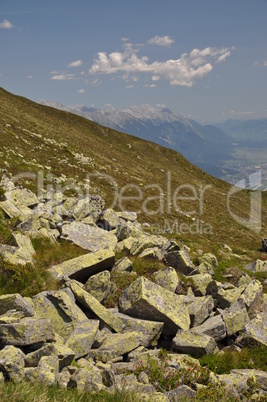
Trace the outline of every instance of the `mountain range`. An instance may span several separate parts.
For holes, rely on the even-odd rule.
[[[121,110],[113,108],[101,109],[82,105],[68,106],[55,102],[40,100],[41,104],[77,114],[97,123],[120,131],[125,132],[175,150],[184,155],[187,159],[215,177],[221,178],[233,183],[243,178],[244,173],[248,175],[252,173],[254,166],[260,164],[264,175],[265,170],[263,150],[267,150],[267,119],[243,121],[239,120],[231,120],[215,125],[203,125],[195,121],[174,113],[166,107],[158,108],[145,104],[138,106],[134,106]],[[245,154],[249,150],[253,150],[253,160]]]

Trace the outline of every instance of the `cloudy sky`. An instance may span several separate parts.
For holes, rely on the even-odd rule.
[[[267,0],[261,0],[122,0],[0,0],[0,85],[9,91],[37,101],[44,99],[59,102],[68,105],[81,104],[103,108],[110,107],[122,108],[148,103],[154,106],[165,105],[178,114],[204,122],[217,122],[232,118],[244,119],[267,117]]]

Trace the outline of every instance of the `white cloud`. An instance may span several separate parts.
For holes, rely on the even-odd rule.
[[[247,111],[240,111],[232,110],[228,113],[232,116],[250,116],[256,113],[252,108],[251,110]]]
[[[74,80],[78,78],[73,74],[61,73],[62,74],[57,74],[52,76],[51,79],[54,80]]]
[[[157,85],[155,84],[145,84],[144,87],[151,88],[157,87]]]
[[[263,65],[265,66],[263,67],[267,67],[267,60],[265,61],[264,61]]]
[[[71,67],[69,68],[74,67],[78,67],[83,65],[83,61],[81,60],[76,60],[78,61],[74,61],[69,64],[68,63],[68,67]]]
[[[134,85],[129,85],[125,86],[125,89],[130,89],[134,88]]]
[[[84,89],[80,89],[79,91],[78,89],[78,93],[83,94],[85,93],[85,90]]]
[[[151,75],[152,81],[157,81],[161,79],[169,80],[170,85],[191,87],[194,83],[196,79],[200,79],[209,73],[213,68],[212,63],[219,63],[225,60],[231,53],[229,48],[218,48],[208,47],[202,50],[194,49],[189,54],[183,53],[178,60],[155,61],[150,64],[147,56],[138,57],[139,48],[135,47],[130,43],[124,43],[122,52],[113,52],[109,54],[105,52],[99,52],[96,57],[89,71],[90,74],[104,74],[109,75],[118,73],[133,74],[143,73]]]
[[[121,40],[123,42],[125,42],[129,41],[129,38],[125,37],[122,37]]]
[[[28,75],[27,77],[28,79],[32,79],[34,77],[32,75]]]
[[[14,28],[14,24],[13,26],[12,23],[10,21],[6,20],[4,20],[4,21],[0,23],[0,28],[3,29],[10,29]]]
[[[151,45],[156,45],[160,46],[169,47],[176,41],[168,36],[164,36],[162,37],[158,35],[156,35],[156,36],[150,39],[147,43]]]

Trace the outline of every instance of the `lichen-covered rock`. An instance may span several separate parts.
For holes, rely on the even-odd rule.
[[[194,289],[194,292],[196,296],[203,296],[207,295],[207,290],[213,281],[212,276],[209,274],[198,274],[190,276],[190,281],[192,281]]]
[[[157,247],[151,247],[153,248],[148,248],[143,251],[138,257],[141,258],[148,259],[152,259],[161,261],[164,260],[165,256],[165,254],[164,249],[160,249]]]
[[[19,383],[23,380],[25,375],[24,370],[25,365],[24,358],[24,353],[19,349],[12,346],[5,346],[0,352],[0,369],[7,377],[7,378],[15,383]]]
[[[73,200],[69,200],[64,203],[65,208],[69,210],[69,206],[72,206],[71,211],[72,215],[75,219],[76,220],[80,221],[85,218],[89,216],[93,216],[95,222],[97,222],[104,208],[104,200],[98,195],[85,195],[77,200],[73,206]]]
[[[72,292],[67,288],[61,290],[57,291],[50,291],[42,292],[33,297],[34,308],[36,313],[36,316],[42,318],[49,318],[52,323],[56,333],[60,335],[66,342],[78,323],[82,322],[86,323],[88,321],[88,317],[83,312],[77,305],[74,297]]]
[[[256,260],[256,261],[252,263],[247,265],[245,268],[250,271],[253,272],[266,272],[267,270],[267,261],[263,261],[259,259]]]
[[[241,342],[246,345],[262,345],[267,346],[267,323],[266,314],[264,313],[260,313],[262,314],[259,314],[252,320],[245,325],[245,329],[244,333],[241,337]]]
[[[151,277],[152,281],[172,292],[175,292],[179,282],[179,279],[177,273],[175,269],[171,267],[168,267],[163,269],[152,274]]]
[[[98,226],[99,226],[103,229],[109,231],[116,229],[118,226],[120,221],[118,216],[116,212],[113,209],[109,208],[105,210],[104,210],[98,222]]]
[[[229,390],[233,392],[234,391],[236,396],[244,394],[246,390],[249,390],[249,379],[253,381],[257,386],[257,388],[266,392],[267,390],[267,376],[266,372],[258,370],[248,369],[234,369],[228,374],[224,374],[218,376],[219,381]]]
[[[0,298],[0,316],[5,315],[12,311],[12,314],[16,312],[15,316],[19,318],[28,317],[32,317],[34,314],[34,310],[32,304],[29,302],[19,294],[17,293],[13,293],[15,294],[9,294],[1,295]]]
[[[11,202],[15,205],[19,207],[21,206],[26,207],[33,207],[37,205],[38,203],[38,199],[34,193],[29,190],[25,188],[19,188],[17,187],[9,191],[5,192],[5,198]]]
[[[129,258],[125,257],[123,258],[122,258],[117,261],[112,269],[113,274],[114,273],[131,272],[133,269],[133,264]]]
[[[90,310],[106,324],[110,327],[116,332],[121,332],[125,327],[123,323],[113,314],[107,309],[96,299],[88,293],[73,280],[66,281],[66,284],[72,291],[76,298],[82,305]]]
[[[145,249],[155,247],[162,248],[167,243],[167,239],[162,236],[152,235],[147,235],[143,233],[137,240],[135,244],[132,246],[131,250],[131,254],[136,256],[141,254]]]
[[[101,371],[95,367],[93,367],[90,371],[86,368],[78,368],[72,375],[68,385],[71,388],[77,388],[78,391],[83,392],[92,392],[97,393],[101,391],[102,390],[106,390],[106,387],[103,385]]]
[[[189,314],[180,296],[177,295],[143,277],[140,277],[130,285],[121,295],[119,301],[119,307],[121,312],[135,317],[146,319],[156,320],[164,323],[163,334],[174,335],[179,328],[185,330],[189,329],[190,323],[190,319]]]
[[[129,255],[131,250],[133,246],[136,242],[136,239],[132,237],[129,237],[119,242],[116,247],[115,252],[118,253],[122,253],[122,252],[128,255]]]
[[[202,324],[210,315],[214,307],[214,302],[211,296],[196,297],[192,296],[180,296],[182,299],[188,310],[190,316],[191,322],[191,326],[197,326]]]
[[[232,306],[223,310],[220,310],[220,314],[221,313],[226,326],[227,334],[229,336],[231,336],[244,329],[247,322],[248,323],[249,322],[249,318],[244,302],[240,301],[239,302],[235,302]]]
[[[211,253],[206,253],[201,256],[198,257],[199,262],[202,263],[209,265],[213,268],[217,268],[218,267],[218,263],[217,259],[215,255]]]
[[[174,402],[185,399],[186,400],[194,399],[197,393],[196,391],[186,385],[182,385],[177,388],[173,390],[167,392],[166,395],[168,396],[168,400],[172,402]]]
[[[171,251],[168,251],[165,257],[168,264],[173,267],[180,273],[184,275],[188,275],[192,273],[195,269],[195,267],[191,260],[187,251],[184,247],[183,249]]]
[[[209,318],[203,323],[201,325],[193,327],[190,331],[198,334],[200,334],[198,335],[204,334],[208,335],[215,339],[216,342],[220,341],[226,337],[226,326],[224,321],[223,320],[221,315],[217,315]]]
[[[245,290],[240,297],[240,300],[243,300],[245,304],[248,311],[249,316],[252,317],[258,312],[259,312],[262,304],[263,299],[262,297],[263,293],[262,292],[263,288],[261,284],[258,280],[252,280],[248,285]]]
[[[201,356],[205,354],[214,354],[218,349],[215,340],[211,337],[207,335],[203,334],[199,334],[188,331],[178,331],[175,337],[172,341],[172,350],[182,353],[186,353],[191,355],[197,357]]]
[[[143,333],[145,336],[143,343],[143,345],[147,347],[150,346],[156,346],[159,338],[161,334],[164,324],[163,322],[151,321],[135,318],[119,313],[113,313],[121,320],[125,326],[125,331],[129,330]]]
[[[224,285],[220,284],[217,290],[217,295],[215,296],[218,301],[219,307],[223,309],[229,307],[236,302],[237,302],[244,290],[244,287],[240,286],[241,287],[234,287],[233,285],[225,284]]]
[[[59,363],[58,358],[55,354],[50,356],[44,356],[40,359],[37,370],[36,369],[37,379],[40,381],[44,383],[49,386],[55,384],[56,382],[57,376],[59,369]]]
[[[146,340],[144,335],[140,332],[132,331],[131,332],[127,332],[119,334],[112,334],[107,338],[104,341],[101,345],[100,348],[96,350],[95,356],[97,360],[101,360],[103,362],[107,362],[118,356],[121,356],[137,348],[138,346],[142,345],[144,340]]]
[[[2,252],[4,256],[10,263],[15,264],[20,264],[24,265],[27,263],[33,263],[33,256],[35,253],[35,251],[32,245],[32,243],[29,237],[24,235],[20,233],[13,233],[13,246],[8,246],[6,245],[2,250]]]
[[[79,222],[74,221],[70,223],[66,223],[62,225],[62,229],[61,238],[65,239],[72,242],[77,245],[89,251],[94,252],[105,249],[110,248],[114,250],[117,244],[117,237],[112,233],[102,229],[96,226],[89,225]]]
[[[18,323],[2,324],[0,326],[0,342],[5,345],[25,346],[42,342],[53,341],[55,340],[55,334],[53,326],[49,319],[24,318]]]
[[[61,370],[65,367],[69,366],[72,362],[75,357],[75,352],[67,346],[64,342],[63,338],[60,337],[60,335],[56,334],[56,342],[53,343],[54,351],[53,355],[54,354],[58,357],[59,363],[59,370]],[[79,342],[78,341],[76,345],[76,350],[79,343]],[[72,339],[72,333],[70,337],[69,339]],[[86,327],[84,330],[86,331]]]
[[[135,222],[137,220],[137,216],[136,212],[126,211],[118,211],[120,212],[116,212],[117,216],[122,219],[126,221]]]
[[[74,329],[71,333],[65,345],[69,349],[75,353],[75,357],[78,358],[84,356],[88,354],[94,342],[99,326],[99,320],[87,320],[89,321],[80,322],[76,324]]]
[[[115,255],[113,249],[109,248],[94,252],[77,257],[54,266],[48,270],[57,281],[62,281],[65,276],[81,281],[86,280],[91,276],[98,273],[110,268],[114,265],[115,261]]]
[[[110,289],[110,272],[106,270],[102,272],[101,272],[90,277],[86,282],[84,286],[84,289],[93,296],[100,302],[103,302],[107,297],[109,293]]]
[[[32,352],[25,355],[25,366],[28,367],[37,367],[41,358],[41,357],[46,356],[51,356],[49,355],[55,354],[55,348],[54,343],[50,343],[52,344],[46,344],[40,348]]]

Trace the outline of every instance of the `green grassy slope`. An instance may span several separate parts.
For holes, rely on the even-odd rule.
[[[57,185],[51,180],[51,175],[70,178],[74,178],[82,191],[87,175],[90,174],[91,192],[101,193],[106,201],[106,206],[112,205],[116,211],[121,208],[139,211],[138,218],[139,222],[148,222],[154,230],[171,227],[180,229],[181,234],[175,233],[172,236],[191,245],[193,249],[201,248],[205,251],[216,251],[221,246],[226,243],[240,254],[245,250],[256,258],[261,237],[267,235],[267,193],[262,193],[262,231],[257,233],[242,226],[232,218],[227,207],[227,196],[232,186],[212,177],[190,163],[177,152],[123,133],[96,124],[76,115],[40,105],[24,98],[9,93],[0,88],[0,168],[15,174],[26,172],[36,173],[41,171],[45,178],[45,185]],[[230,203],[231,210],[240,217],[248,218],[249,214],[251,193],[243,190],[232,197]],[[113,203],[116,185],[121,196],[122,204]],[[36,181],[29,178],[22,183],[32,188],[36,187]],[[145,209],[153,213],[145,213]],[[127,201],[126,196],[131,197]]]

